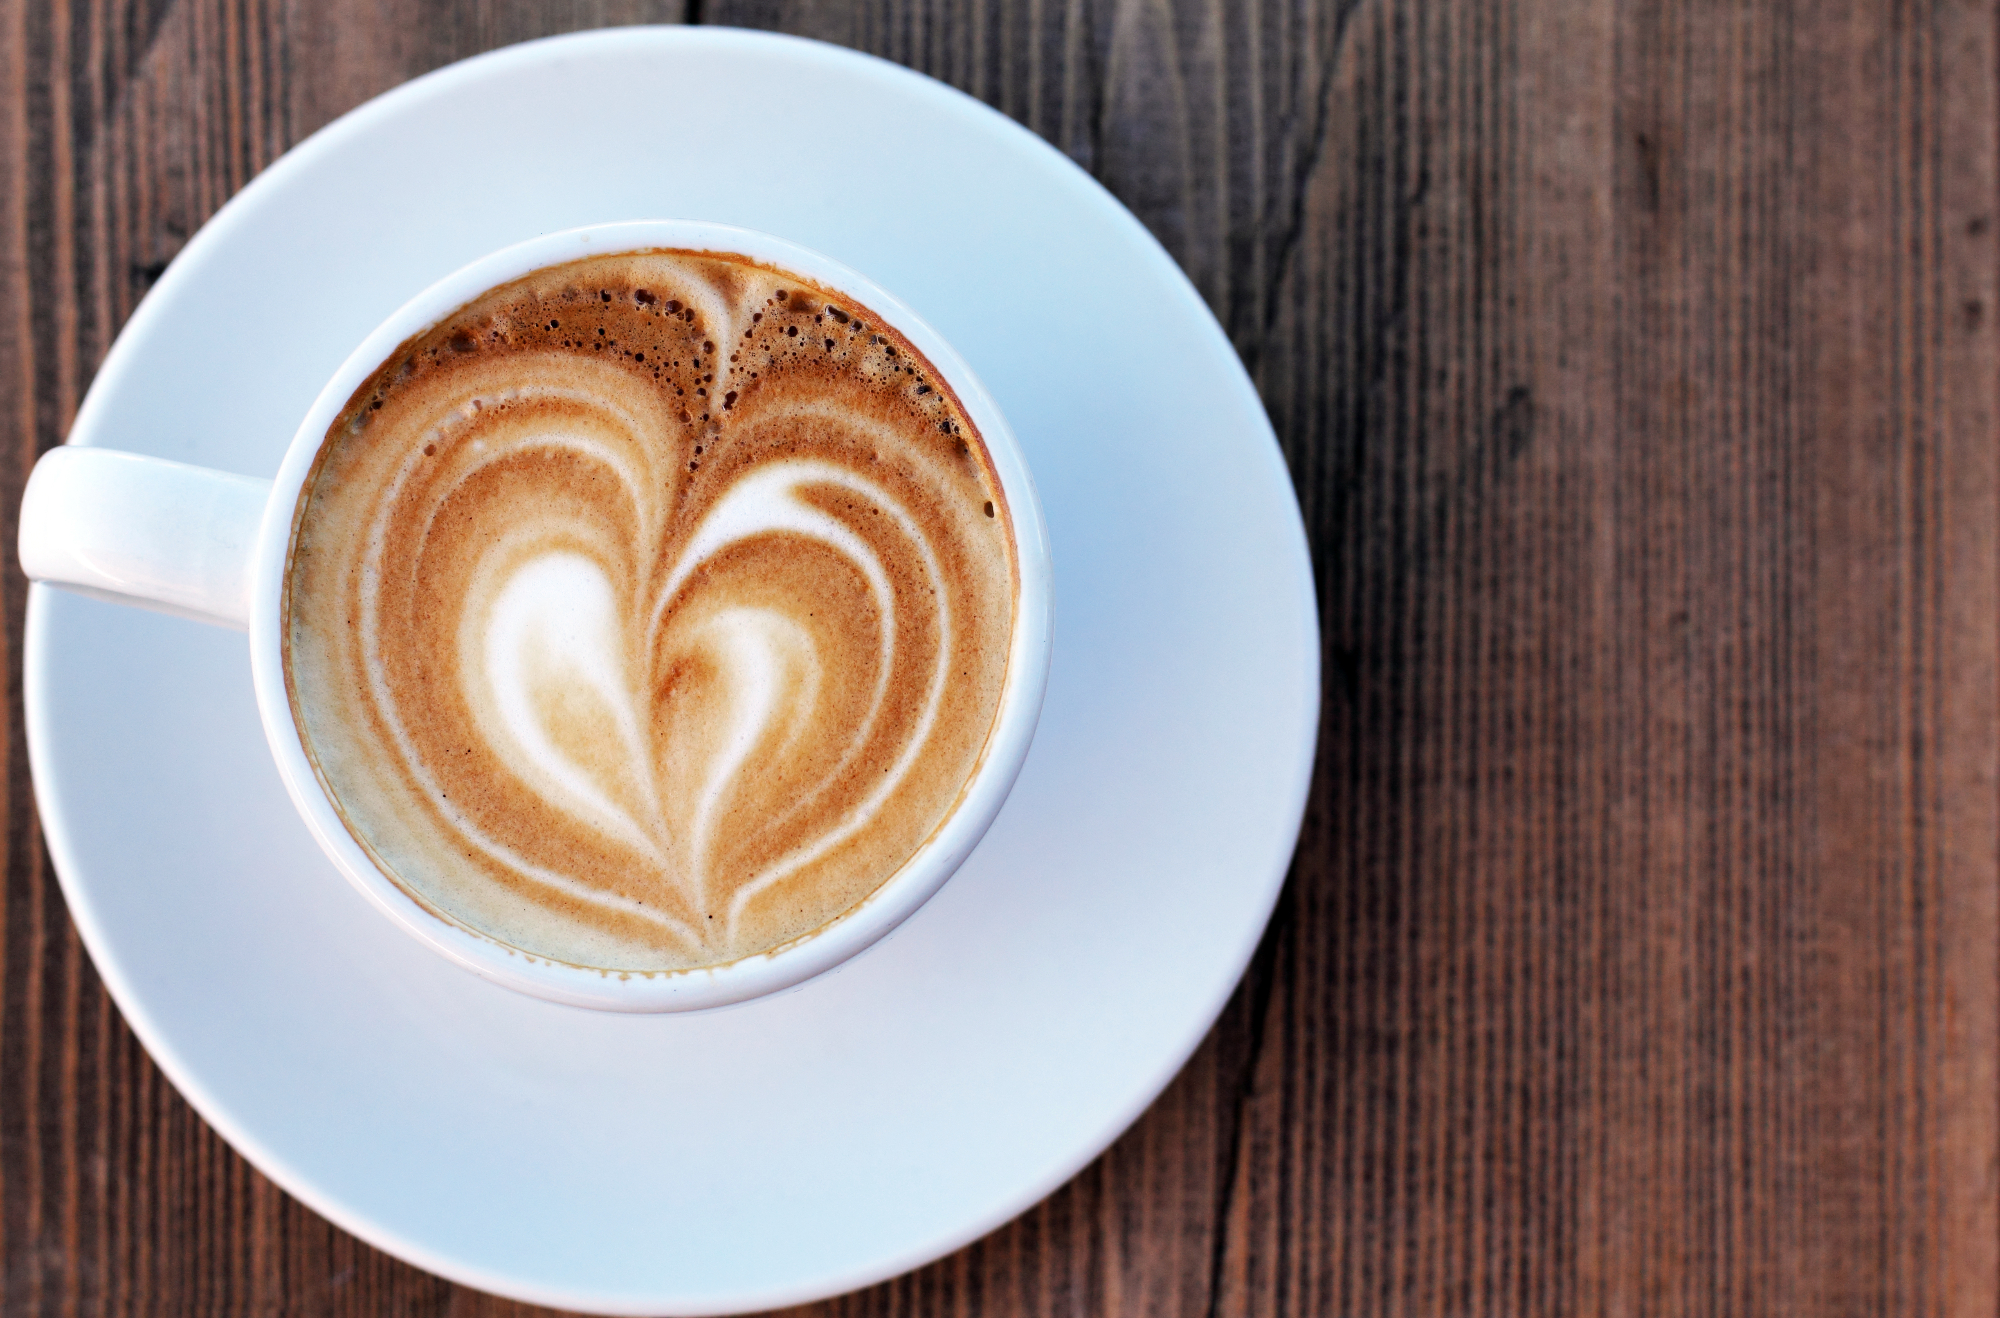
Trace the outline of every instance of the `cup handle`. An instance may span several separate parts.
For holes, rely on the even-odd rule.
[[[253,548],[273,482],[145,456],[92,447],[61,446],[46,453],[31,472],[23,497],[19,525],[19,558],[28,578],[83,594],[242,630],[248,627]]]

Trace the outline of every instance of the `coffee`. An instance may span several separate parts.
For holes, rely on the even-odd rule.
[[[950,815],[983,756],[999,707],[1018,597],[1010,512],[983,441],[934,366],[868,307],[786,272],[716,253],[647,251],[556,265],[491,291],[400,347],[353,396],[329,430],[295,512],[282,622],[287,691],[309,758],[350,831],[386,874],[431,911],[530,955],[622,972],[720,965],[806,937],[857,905],[899,869]]]

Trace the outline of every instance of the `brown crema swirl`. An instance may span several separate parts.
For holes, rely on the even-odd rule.
[[[650,250],[553,266],[490,292],[405,344],[356,392],[333,425],[297,505],[283,614],[288,694],[310,759],[351,832],[390,877],[433,912],[529,954],[612,971],[661,971],[721,964],[805,937],[853,907],[903,866],[951,813],[983,755],[999,707],[1015,613],[1017,572],[1009,512],[984,444],[931,364],[869,309],[791,274],[718,254]]]

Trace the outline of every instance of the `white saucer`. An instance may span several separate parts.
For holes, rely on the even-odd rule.
[[[936,325],[982,375],[1018,432],[1045,502],[1056,564],[1056,653],[1038,738],[1009,804],[967,866],[898,933],[853,963],[785,995],[707,1014],[633,1018],[552,1006],[485,983],[422,947],[372,910],[321,855],[289,805],[259,731],[242,636],[36,588],[26,631],[27,727],[42,819],[81,934],[124,1013],[166,1073],[220,1132],[281,1186],[363,1239],[445,1276],[526,1300],[611,1312],[719,1312],[795,1303],[866,1284],[933,1259],[997,1226],[1061,1184],[1134,1120],[1200,1041],[1243,969],[1270,912],[1297,835],[1315,739],[1318,641],[1307,553],[1294,497],[1264,414],[1229,345],[1182,275],[1132,217],[1056,151],[978,102],[895,66],[819,44],[731,31],[625,29],[516,47],[422,78],[350,114],[273,165],[196,236],[139,309],[97,378],[72,438],[268,476],[316,391],[355,343],[408,296],[471,258],[536,233],[595,221],[666,216],[720,220],[780,233],[864,270]]]

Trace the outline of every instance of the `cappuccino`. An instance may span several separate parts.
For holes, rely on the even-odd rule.
[[[1009,508],[982,439],[933,365],[866,306],[786,272],[714,252],[642,251],[549,267],[487,293],[400,347],[354,394],[329,430],[295,509],[281,620],[287,693],[309,759],[349,831],[382,870],[431,912],[528,955],[614,971],[668,971],[723,964],[807,937],[869,897],[950,817],[985,753],[1005,682],[1019,576]]]

